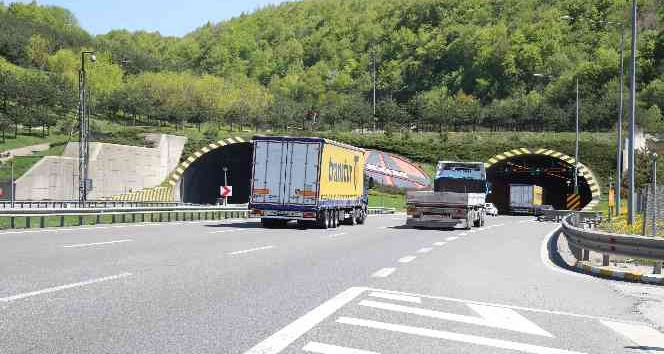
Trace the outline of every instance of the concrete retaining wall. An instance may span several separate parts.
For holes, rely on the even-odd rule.
[[[103,143],[90,143],[90,177],[93,181],[93,190],[89,192],[89,199],[97,199],[108,198],[116,194],[125,193],[159,185],[177,165],[183,150],[186,138],[177,136],[157,134],[148,134],[145,139],[154,143],[154,148],[137,147]],[[78,143],[68,143],[62,156],[56,157],[47,157],[41,160],[36,164],[16,182],[16,189],[17,199],[45,200],[78,199]]]

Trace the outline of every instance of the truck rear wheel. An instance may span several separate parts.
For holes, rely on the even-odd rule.
[[[358,209],[353,209],[350,213],[350,217],[344,220],[344,224],[352,226],[356,225],[357,221]]]
[[[366,209],[359,209],[358,212],[357,224],[363,225],[365,223],[367,215],[366,213]]]
[[[328,213],[327,210],[323,210],[319,212],[318,225],[321,229],[327,229],[329,225]]]

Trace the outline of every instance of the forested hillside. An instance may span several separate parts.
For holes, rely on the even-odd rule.
[[[203,123],[211,129],[219,125],[287,130],[341,130],[365,128],[430,131],[497,130],[561,131],[573,129],[575,78],[580,80],[582,130],[603,131],[613,129],[618,112],[620,27],[605,21],[629,23],[627,0],[389,0],[308,0],[274,5],[216,24],[208,23],[183,38],[164,37],[156,33],[117,31],[94,37],[82,30],[73,15],[63,8],[21,3],[0,5],[0,100],[0,128],[7,129],[12,125],[56,125],[72,131],[71,117],[76,108],[76,88],[81,49],[96,49],[99,59],[88,67],[95,116],[129,124],[168,124]],[[638,90],[638,121],[650,130],[663,130],[664,88],[664,0],[642,0],[639,13]],[[375,119],[372,110],[372,68],[375,60],[377,84],[377,107]],[[625,54],[629,58],[629,29]]]

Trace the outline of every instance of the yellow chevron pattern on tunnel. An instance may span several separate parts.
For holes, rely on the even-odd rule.
[[[576,161],[573,157],[554,150],[542,148],[534,149],[522,148],[518,148],[498,154],[490,158],[485,164],[485,168],[489,168],[498,163],[509,158],[522,155],[543,155],[552,157],[563,161],[572,165],[576,164],[580,177],[585,179],[588,184],[592,195],[592,199],[584,209],[590,209],[599,203],[601,192],[600,187],[594,175],[591,170],[581,163]],[[580,197],[578,203],[580,206]]]
[[[169,187],[174,187],[182,177],[187,168],[194,162],[200,158],[204,155],[210,152],[228,145],[247,142],[243,138],[239,137],[230,137],[209,144],[199,149],[193,153],[178,166],[171,174],[168,180]]]
[[[137,191],[115,195],[111,197],[112,200],[117,201],[142,202],[170,202],[174,201],[173,190],[171,186],[165,187],[158,187],[148,188]]]

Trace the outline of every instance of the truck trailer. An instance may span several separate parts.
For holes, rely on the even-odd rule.
[[[533,215],[537,213],[542,204],[543,196],[543,191],[542,187],[536,185],[520,184],[510,184],[509,187],[510,201],[509,205],[511,213],[518,214],[528,214]]]
[[[432,228],[445,227],[454,227],[461,225],[469,230],[472,226],[479,227],[484,225],[486,212],[485,205],[488,188],[484,163],[480,162],[468,162],[440,161],[438,165],[433,191],[407,192],[407,226]]]
[[[263,136],[253,138],[254,147],[251,195],[249,207],[253,216],[261,218],[261,222],[264,227],[283,227],[288,221],[295,220],[303,227],[335,228],[342,223],[350,225],[363,224],[367,214],[367,194],[364,174],[365,150],[324,138],[306,138]]]

